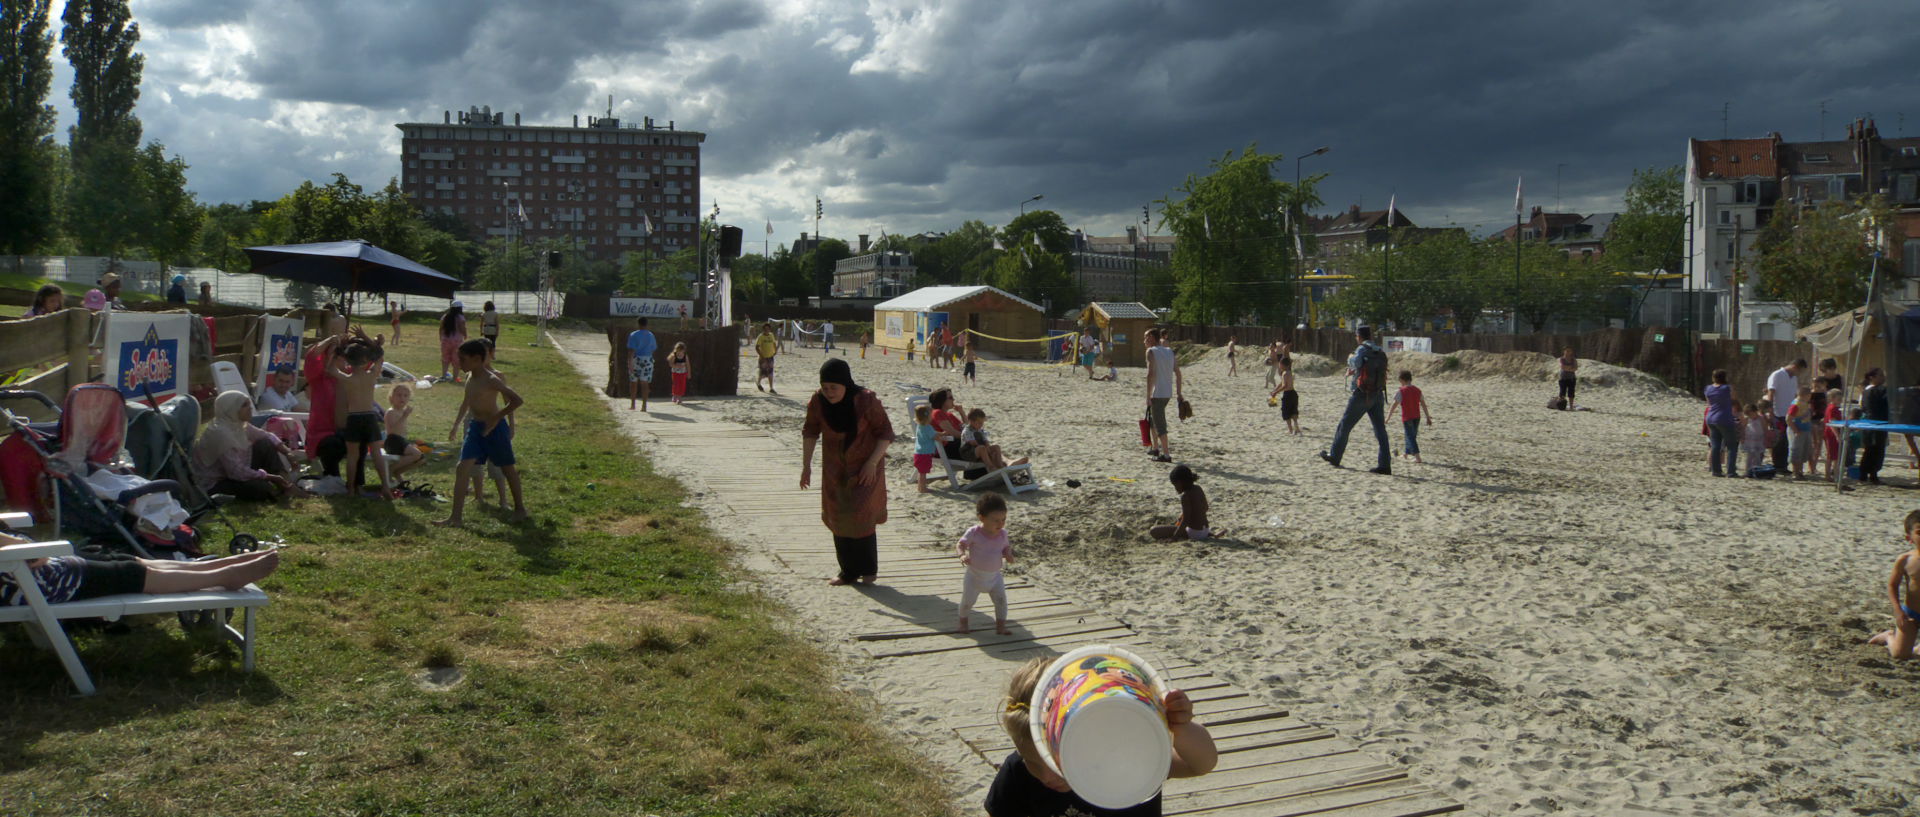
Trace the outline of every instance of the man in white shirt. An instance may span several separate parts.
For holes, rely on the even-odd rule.
[[[1774,424],[1778,432],[1775,444],[1771,452],[1771,459],[1776,470],[1783,471],[1788,467],[1788,436],[1786,428],[1786,418],[1792,403],[1798,396],[1800,375],[1809,367],[1807,361],[1802,357],[1773,372],[1767,380],[1767,397],[1771,402]]]
[[[1089,380],[1094,378],[1094,349],[1098,341],[1090,331],[1081,335],[1079,340],[1078,347],[1079,358],[1076,362],[1086,368],[1089,374]]]
[[[258,409],[264,411],[274,411],[297,412],[307,410],[305,395],[294,391],[295,377],[291,367],[282,367],[272,375],[268,386],[260,395],[255,405]]]
[[[824,350],[831,351],[833,347],[833,341],[835,328],[833,323],[830,320],[823,323],[822,328],[824,344]]]
[[[1165,331],[1157,327],[1147,331],[1147,412],[1154,444],[1149,451],[1150,456],[1161,462],[1172,462],[1168,437],[1169,429],[1166,413],[1168,402],[1183,398],[1183,377],[1172,349],[1165,345]]]

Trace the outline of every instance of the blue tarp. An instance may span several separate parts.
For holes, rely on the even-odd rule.
[[[244,248],[252,262],[251,272],[268,276],[312,284],[344,292],[363,292],[409,294],[450,299],[461,284],[459,280],[361,240],[306,244],[252,247]]]

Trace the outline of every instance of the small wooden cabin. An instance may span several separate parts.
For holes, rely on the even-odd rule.
[[[975,337],[976,349],[1002,357],[1044,358],[1047,344],[1036,342],[1011,343],[992,339],[1035,340],[1047,335],[1042,307],[993,286],[979,285],[925,287],[876,305],[874,315],[875,344],[894,350],[904,350],[911,339],[915,350],[925,350],[929,334],[937,332],[943,326],[951,327],[956,334],[968,329],[989,337]]]
[[[1144,333],[1158,322],[1158,316],[1149,308],[1139,302],[1092,302],[1078,315],[1077,322],[1084,327],[1091,326],[1104,347],[1114,366],[1145,366]]]

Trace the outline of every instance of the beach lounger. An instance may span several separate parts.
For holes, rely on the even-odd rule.
[[[935,462],[943,469],[951,487],[957,489],[964,488],[962,481],[967,471],[987,468],[987,464],[982,462],[950,459],[942,446],[935,445]],[[913,418],[918,406],[929,403],[929,397],[922,395],[914,395],[906,398],[908,421],[907,428],[914,428],[916,424]]]
[[[242,628],[237,630],[229,623],[220,622],[221,635],[241,646],[243,667],[251,673],[255,662],[255,625],[253,609],[269,604],[269,597],[254,584],[239,591],[206,591],[154,595],[146,594],[121,594],[56,604],[47,603],[27,566],[28,560],[73,555],[73,547],[66,541],[50,541],[0,547],[0,569],[12,574],[28,604],[21,606],[0,606],[0,622],[25,623],[36,645],[54,650],[81,696],[92,695],[97,691],[60,623],[63,619],[100,618],[112,621],[126,615],[170,613],[216,609],[244,609]],[[21,525],[25,522],[7,521],[8,525]]]

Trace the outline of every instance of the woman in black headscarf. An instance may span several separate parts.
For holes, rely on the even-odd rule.
[[[840,572],[828,583],[841,586],[856,581],[872,584],[877,574],[876,526],[887,521],[884,459],[895,434],[879,398],[870,390],[857,386],[845,359],[830,359],[820,369],[820,389],[809,399],[803,433],[804,449],[800,488],[810,487],[816,444],[823,443],[822,518],[834,537]]]

